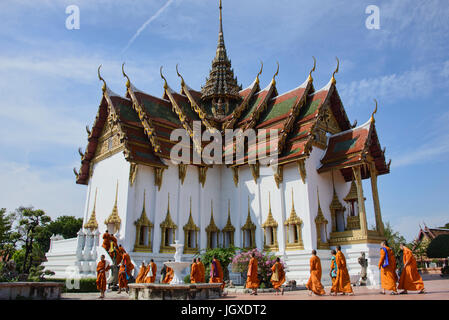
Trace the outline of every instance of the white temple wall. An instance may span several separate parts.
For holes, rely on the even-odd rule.
[[[97,188],[96,214],[99,230],[103,235],[107,227],[104,222],[111,213],[113,208],[116,194],[117,180],[118,182],[117,207],[122,223],[119,235],[119,240],[123,240],[125,236],[126,224],[127,224],[128,196],[129,162],[125,160],[123,153],[120,152],[110,157],[95,164],[94,164],[92,177],[90,178],[88,187],[89,193],[86,201],[88,202],[87,209],[83,223],[83,225],[87,222],[91,215],[95,200],[95,193]]]

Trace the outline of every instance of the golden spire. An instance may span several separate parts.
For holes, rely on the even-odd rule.
[[[147,216],[146,211],[145,204],[146,194],[146,190],[144,189],[143,207],[142,211],[141,216],[138,221],[143,225],[152,225]]]
[[[266,220],[262,225],[263,228],[270,227],[277,227],[278,224],[277,223],[272,214],[271,205],[271,195],[269,191],[269,210],[268,215]]]
[[[375,109],[372,114],[371,117],[370,121],[374,123],[375,121],[374,116],[377,112],[378,104],[376,99],[374,99],[375,105]]]
[[[312,75],[312,71],[313,73],[316,69],[316,59],[313,55],[314,64],[313,67],[310,71],[309,73],[308,80],[309,82],[313,81]]]
[[[164,81],[164,89],[168,89],[168,84],[166,78],[164,77],[162,72],[163,66],[161,66],[160,69],[160,75],[161,77]]]
[[[176,64],[176,70],[177,74],[181,79],[181,86],[183,87],[185,84],[185,82],[181,74],[179,73],[178,68],[178,64]]]
[[[88,228],[89,229],[94,230],[98,228],[98,224],[96,218],[96,205],[97,191],[97,187],[96,189],[94,203],[94,204],[90,219],[88,221],[84,226],[84,228]]]
[[[105,224],[115,224],[116,228],[118,229],[121,223],[121,220],[118,213],[117,203],[118,195],[118,179],[117,182],[116,187],[116,191],[115,202],[112,211],[109,217],[105,220]]]
[[[261,74],[263,70],[263,63],[261,60],[261,67],[259,72],[256,77],[256,83],[259,84],[259,77]]]
[[[331,80],[334,85],[336,82],[335,78],[335,74],[338,73],[339,69],[339,60],[337,56],[336,58],[337,62],[337,66],[334,72],[333,73],[332,78]]]
[[[234,232],[235,230],[234,226],[232,225],[230,213],[230,199],[228,199],[228,215],[227,222],[225,226],[222,231],[225,232]]]

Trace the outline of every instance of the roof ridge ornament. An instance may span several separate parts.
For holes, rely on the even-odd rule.
[[[259,84],[259,77],[262,73],[263,69],[263,62],[261,59],[260,63],[261,61],[261,67],[259,72],[256,77],[256,83]]]
[[[122,67],[122,72],[123,76],[127,78],[126,86],[129,90],[131,84],[130,80],[127,74],[125,73],[124,68],[125,62],[123,62]]]
[[[179,73],[178,68],[178,64],[176,64],[176,71],[179,78],[180,76],[181,80],[181,86],[185,86],[185,82],[181,74]]]
[[[335,74],[338,73],[339,69],[339,65],[340,63],[338,57],[336,57],[337,62],[337,66],[334,72],[333,71],[332,79],[331,79],[333,84],[337,83],[336,82],[335,78]]]
[[[309,74],[308,81],[312,82],[313,80],[312,75],[312,71],[313,73],[316,69],[316,59],[313,55],[312,57],[314,61],[314,64],[312,69],[310,70]]]
[[[164,81],[164,89],[168,90],[166,89],[168,89],[168,84],[166,78],[164,77],[162,72],[163,66],[161,66],[160,69],[160,75],[161,77]]]
[[[375,121],[374,116],[377,112],[378,107],[378,103],[376,99],[374,99],[375,105],[375,109],[372,114],[371,117],[370,121],[374,123]]]
[[[102,89],[103,93],[106,92],[107,88],[106,82],[105,81],[102,77],[100,73],[100,70],[102,66],[102,64],[100,64],[97,71],[99,80],[102,81],[103,81],[103,85]]]
[[[275,77],[278,75],[279,71],[279,63],[280,62],[276,61],[277,65],[277,69],[275,74],[273,75],[272,82],[273,85],[276,85]]]

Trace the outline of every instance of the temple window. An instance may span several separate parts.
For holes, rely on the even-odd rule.
[[[118,182],[117,180],[116,191],[115,200],[113,208],[111,213],[104,223],[105,223],[109,232],[109,233],[114,234],[119,231],[121,223],[121,218],[119,217],[117,204],[118,194]]]
[[[319,198],[318,190],[317,189],[318,205],[318,211],[317,216],[315,219],[316,228],[317,236],[317,248],[320,249],[328,249],[329,247],[328,239],[327,234],[327,226],[328,222],[325,218],[321,209]]]
[[[235,228],[232,224],[231,222],[230,209],[230,200],[228,200],[228,217],[227,222],[225,226],[222,230],[223,236],[223,246],[226,248],[230,248],[228,247],[234,246],[234,240]]]
[[[142,212],[140,218],[135,222],[136,228],[136,239],[134,247],[134,252],[152,252],[152,247],[151,236],[153,225],[148,218],[146,213],[145,204],[145,190],[144,195]]]
[[[174,244],[174,240],[176,236],[176,231],[177,227],[175,223],[173,221],[170,214],[169,203],[169,194],[168,196],[168,201],[166,218],[160,225],[162,238],[161,240],[160,253],[173,253],[175,252],[175,248],[169,245]]]
[[[329,207],[329,208],[331,212],[332,222],[332,232],[341,232],[345,231],[345,227],[344,216],[345,207],[341,204],[336,193],[335,186],[333,186],[333,198]]]
[[[356,230],[360,229],[360,221],[358,203],[358,194],[356,184],[354,180],[352,180],[349,192],[343,200],[347,203],[348,211],[349,213],[347,219],[347,229],[350,230]]]
[[[200,230],[198,226],[194,223],[192,215],[192,202],[190,198],[190,209],[189,218],[186,225],[183,227],[185,239],[184,242],[184,253],[188,253],[192,254],[198,252],[198,237],[197,237],[199,230]]]
[[[268,215],[266,221],[262,224],[262,228],[264,228],[264,237],[265,241],[264,246],[265,250],[272,251],[278,251],[277,233],[277,229],[278,225],[274,218],[273,217],[271,209],[271,198],[269,194],[269,210]]]
[[[248,212],[247,219],[245,225],[241,228],[243,236],[243,242],[242,247],[245,249],[252,249],[256,247],[255,239],[255,235],[256,225],[252,222],[250,214],[250,207],[249,196],[248,198]]]
[[[219,229],[216,225],[214,220],[213,209],[213,204],[211,199],[211,217],[209,225],[206,227],[207,241],[207,249],[211,249],[219,247],[219,234],[220,230]]]
[[[303,223],[301,219],[297,216],[294,206],[293,188],[292,191],[292,206],[289,218],[284,223],[285,228],[287,237],[285,246],[286,250],[303,250],[304,248],[303,244],[301,231],[301,227]]]

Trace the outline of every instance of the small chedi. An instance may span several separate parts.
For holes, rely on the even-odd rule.
[[[97,114],[92,126],[87,128],[87,147],[80,149],[81,167],[74,170],[77,184],[86,186],[83,229],[75,239],[53,241],[47,256],[46,268],[56,272],[55,277],[63,277],[66,266],[78,266],[81,278],[95,275],[94,265],[105,250],[101,247],[99,234],[109,230],[129,254],[136,267],[144,260],[154,259],[159,271],[176,250],[171,245],[176,238],[183,243],[183,259],[188,262],[201,250],[232,245],[247,249],[255,248],[268,250],[282,257],[286,265],[286,281],[302,285],[308,280],[310,252],[315,249],[322,262],[324,275],[329,273],[330,249],[340,244],[345,254],[350,275],[359,276],[362,267],[358,262],[359,252],[364,252],[367,260],[366,275],[368,285],[379,285],[380,278],[377,266],[380,242],[385,238],[378,189],[378,177],[389,173],[390,168],[379,140],[374,117],[377,109],[360,125],[349,120],[338,92],[336,76],[339,70],[339,63],[334,71],[330,70],[327,84],[318,89],[312,76],[316,65],[286,92],[278,92],[277,81],[290,68],[279,66],[269,76],[270,80],[264,87],[259,76],[269,68],[262,65],[253,82],[244,88],[238,83],[225,46],[221,2],[220,0],[218,44],[209,75],[202,89],[196,90],[187,85],[187,75],[181,75],[182,67],[175,67],[180,81],[180,90],[176,91],[167,83],[161,67],[162,96],[157,97],[135,87],[123,66],[124,96],[112,92],[98,70],[98,75],[103,84]],[[199,143],[194,129],[199,127],[200,134],[210,130],[224,139],[226,130],[271,130],[277,133],[256,147],[248,143],[240,158],[234,143],[222,145],[223,158],[231,157],[231,163],[211,163],[202,158],[195,164],[191,159],[207,150],[207,141]],[[175,163],[170,157],[180,141],[172,141],[169,136],[176,128],[186,132],[185,147],[191,161]],[[370,186],[374,208],[375,228],[368,229],[364,190],[365,186]],[[249,161],[257,150],[269,150],[274,144],[277,162]],[[241,275],[231,274],[231,280],[237,285]],[[323,278],[323,285],[330,285],[330,279]]]

